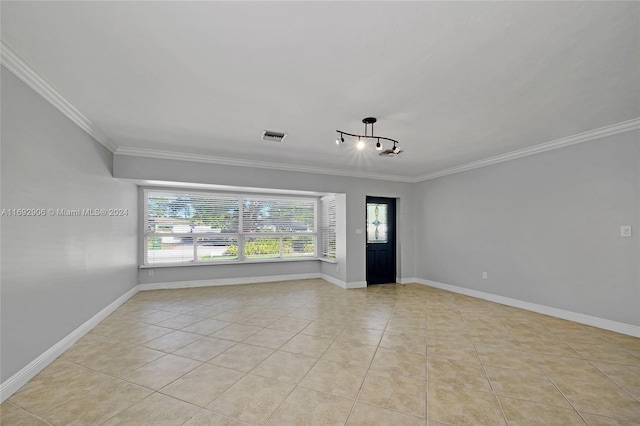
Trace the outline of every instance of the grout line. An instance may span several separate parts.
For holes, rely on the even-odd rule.
[[[505,424],[509,425],[508,419],[500,401],[497,394],[494,389],[488,374],[485,366],[480,356],[475,342],[473,338],[471,333],[469,333],[469,337],[474,348],[477,357],[484,372],[487,382],[488,382],[495,401],[497,402],[499,408],[505,422]],[[467,320],[458,306],[459,312],[465,324],[465,328],[468,332],[469,329]]]
[[[256,295],[250,294],[255,288],[247,286],[246,290],[234,289],[234,291],[228,291],[222,292],[216,296],[222,298],[219,302],[209,305],[204,304],[202,307],[206,306],[211,307],[218,305],[225,310],[216,314],[216,316],[232,310],[242,310],[242,307],[251,309],[262,306],[258,311],[253,312],[239,321],[243,321],[254,316],[261,314],[267,314],[279,317],[280,319],[287,318],[309,321],[309,325],[324,318],[329,318],[336,311],[331,308],[323,307],[326,305],[331,307],[331,298],[338,296],[343,299],[345,298],[345,293],[319,291],[315,285],[302,289],[302,294],[296,295],[285,295],[285,291],[291,291],[291,286],[280,286],[276,287],[277,291],[273,290],[262,292]],[[143,345],[175,331],[181,331],[187,333],[191,333],[180,329],[174,329],[157,325],[159,321],[155,323],[147,323],[144,319],[127,317],[125,312],[119,317],[113,317],[117,312],[133,300],[130,306],[140,304],[142,309],[148,308],[157,311],[169,312],[173,314],[172,318],[182,315],[192,315],[188,312],[180,313],[152,307],[154,303],[159,303],[164,304],[172,301],[177,306],[198,305],[192,298],[188,297],[192,292],[188,289],[177,289],[175,290],[159,290],[157,296],[161,295],[164,297],[144,298],[135,298],[137,295],[133,297],[116,310],[107,318],[116,319],[122,318],[143,325],[153,325],[171,330],[167,334],[142,342],[131,343],[131,342],[95,333],[93,335],[116,342],[125,344],[127,349],[138,347],[156,351],[162,354],[159,358],[155,359],[128,371],[122,374],[128,374],[161,359],[167,355],[171,354],[192,360],[201,364],[183,374],[168,384],[163,386],[163,388],[185,376],[205,364],[216,365],[209,363],[214,357],[205,362],[180,355],[174,353],[187,346],[202,340],[206,337],[212,337],[211,334],[207,335],[203,335],[195,333],[199,338],[180,347],[170,352],[149,348]],[[386,322],[380,338],[375,346],[374,354],[366,367],[359,367],[365,369],[365,374],[346,418],[345,423],[351,418],[356,404],[360,402],[367,405],[376,406],[406,415],[422,418],[413,414],[387,407],[383,407],[372,403],[358,400],[364,387],[364,384],[370,372],[379,370],[372,369],[373,361],[381,346],[382,339],[389,329],[389,325],[395,314],[399,313],[399,306],[401,306],[406,302],[411,302],[411,298],[404,298],[402,292],[395,288],[384,289],[380,286],[374,290],[370,290],[366,293],[361,291],[350,293],[350,290],[347,291],[346,296],[349,305],[354,304],[363,304],[363,311],[376,311],[380,309],[386,312],[387,308],[392,306],[390,314],[386,314]],[[487,367],[480,356],[476,342],[469,332],[470,322],[475,318],[473,314],[477,310],[477,306],[471,306],[469,310],[463,311],[461,305],[457,302],[464,299],[452,298],[446,301],[447,305],[455,304],[458,314],[462,319],[465,327],[465,331],[469,336],[488,382],[492,393],[499,406],[505,421],[508,422],[504,410],[489,378],[487,371]],[[83,369],[94,372],[107,377],[147,389],[152,392],[147,397],[143,398],[112,416],[110,419],[118,415],[155,394],[166,395],[159,390],[151,389],[136,383],[131,382],[121,377],[102,372],[70,360],[62,358],[62,361],[73,364]],[[331,346],[338,341],[339,333],[333,337],[326,338],[331,340],[331,342],[319,357],[313,356],[316,360],[303,377],[295,384],[291,390],[269,417],[271,418],[298,387],[308,389],[300,384],[304,381],[326,353]],[[547,373],[540,365],[529,349],[524,347],[519,347],[519,351],[526,353],[527,357],[534,362],[542,372],[542,374],[555,388],[586,424],[585,419],[575,406],[569,400]],[[429,322],[427,322],[427,327],[425,333],[425,377],[424,381],[425,385],[425,421],[428,421],[429,417],[428,405],[429,401],[429,391],[428,387],[429,379],[429,370],[428,366],[429,360],[428,341],[429,343]],[[291,317],[290,314],[300,309],[304,309],[308,305],[317,302],[314,308],[322,313],[313,320],[306,318]],[[606,376],[608,379],[612,381],[634,400],[639,400],[634,395],[623,386],[588,359],[581,354],[576,352],[579,358],[568,356],[570,358],[583,360]],[[518,341],[518,338],[513,333],[504,323],[510,319],[506,314],[494,309],[493,304],[487,304],[490,316],[499,320],[500,324]],[[440,311],[446,309],[445,306],[433,308],[429,308],[429,295],[433,293],[427,293],[422,301],[423,307],[418,315],[424,314],[427,318],[429,312]],[[550,323],[540,324],[543,329],[544,335],[552,336],[564,344],[572,347],[570,342],[566,342],[564,338],[555,334],[552,330]],[[308,327],[308,325],[297,332],[277,349],[269,348],[272,352],[266,359],[272,356],[275,352],[280,351],[309,357],[303,354],[282,350],[283,346],[296,337],[302,335],[303,331]],[[275,315],[268,312],[269,310],[277,307],[284,308],[283,310],[287,310],[286,306],[292,307],[295,305],[293,309],[284,315],[279,314]],[[224,415],[172,396],[167,395],[165,396],[190,404],[201,409],[194,415],[198,415],[203,410],[213,412],[226,418],[230,418]],[[227,303],[231,303],[229,299],[238,298],[244,298],[248,295],[253,297],[246,302],[231,305],[221,306]],[[253,371],[257,366],[247,372],[241,371],[243,374],[240,378],[228,387],[213,400],[215,400],[233,386]],[[6,401],[10,404],[34,417],[41,418],[28,410],[10,401]],[[378,296],[373,303],[368,303],[367,298],[361,297],[369,292]],[[341,328],[341,332],[349,327],[344,325],[350,321],[348,313],[342,321],[344,322],[338,324]],[[215,356],[217,356],[231,349],[244,342],[230,341],[235,344]],[[331,394],[327,392],[310,389],[316,392],[342,398],[346,398],[341,396]],[[556,408],[563,408],[553,405],[534,401],[530,401],[537,404],[541,404]],[[177,295],[184,298],[180,302],[168,298],[173,297]],[[306,290],[314,295],[310,300],[305,296]],[[195,315],[201,318],[200,322],[206,319],[217,319],[214,317],[200,317],[200,315]],[[248,325],[239,322],[224,320],[231,324]],[[208,300],[213,297],[214,292],[209,292],[207,296]],[[522,319],[517,321],[518,324],[526,324],[526,320]],[[267,329],[271,324],[266,327],[260,327],[261,331]],[[262,304],[260,299],[267,300],[266,304]],[[129,315],[135,315],[138,313],[134,310]],[[343,311],[341,304],[338,308],[339,312]],[[559,355],[549,354],[555,356],[567,357],[564,355]],[[498,348],[509,349],[502,346],[497,346]],[[193,310],[202,309],[199,306]],[[627,365],[625,364],[612,363],[618,365]],[[326,297],[330,300],[321,300]],[[414,315],[414,312],[409,312],[410,315]],[[507,395],[504,397],[515,398]],[[264,348],[263,346],[253,345],[259,347]],[[322,336],[311,336],[317,338]],[[213,334],[221,330],[216,330]],[[517,398],[527,401],[527,399]],[[604,417],[611,418],[609,415]],[[307,309],[312,308],[309,305]],[[324,306],[321,308],[317,305]]]
[[[184,421],[183,425],[187,423],[192,419],[197,416],[204,411],[205,412],[211,413],[224,418],[227,419],[231,420],[233,422],[237,422],[244,425],[252,426],[251,424],[241,420],[233,418],[213,410],[202,407],[198,407],[201,409],[197,413],[185,422]],[[191,404],[194,405],[196,404]]]
[[[152,393],[131,405],[108,418],[99,424],[103,424],[116,417],[125,411],[126,411],[132,407],[146,400],[156,393],[158,393],[154,391],[152,391]]]
[[[294,385],[292,389],[287,395],[280,403],[276,409],[270,414],[265,423],[266,424],[287,400],[296,389],[299,385],[309,374],[318,363],[321,358],[317,358],[315,363],[311,367],[299,381]],[[274,354],[278,351],[285,345],[297,336],[300,335],[303,330],[310,325],[313,321],[312,322],[299,331],[291,338],[277,349],[268,357],[266,359],[270,358]],[[316,297],[305,304],[301,305],[304,306],[312,301],[318,299]],[[296,312],[294,311],[301,308],[299,307],[291,312]],[[256,367],[251,371],[255,370]],[[260,365],[261,363],[257,364]]]
[[[523,348],[528,355],[543,373],[543,374],[562,396],[578,415],[585,424],[589,426],[589,422],[584,418],[580,412],[564,393],[560,388],[540,365],[535,357],[532,355],[530,350],[526,348]],[[547,326],[543,325],[547,333],[549,333],[555,336],[552,332]],[[547,354],[547,355],[558,356],[562,355]],[[581,354],[577,354],[579,355],[584,359]],[[572,357],[565,357],[568,358],[574,358]],[[533,353],[538,353],[537,351]],[[574,359],[579,359],[578,357]]]
[[[39,420],[48,425],[53,425],[53,424],[38,415],[35,414],[31,412],[19,405],[10,401],[7,400],[2,403],[2,405],[7,404],[11,405],[17,409],[21,411],[24,411],[28,416],[33,417]],[[0,417],[0,421],[2,420]]]
[[[393,315],[397,308],[397,300],[396,300],[393,308],[390,315],[389,315],[375,350],[370,362],[369,363],[364,376],[357,393],[351,408],[347,417],[345,421],[345,426],[353,413],[355,406],[359,401],[359,398],[370,371],[371,371],[371,366],[379,348],[380,348],[380,344],[387,330],[390,321]],[[376,293],[380,292],[381,287],[377,287]],[[426,418],[426,400],[425,402],[425,420]],[[425,387],[426,385],[426,379],[425,381]],[[381,408],[387,408],[386,406]]]
[[[430,382],[429,369],[429,362],[430,358],[429,351],[429,338],[430,322],[428,312],[429,314],[430,309],[428,306],[427,299],[425,299],[425,341],[424,345],[425,355],[425,412],[426,424],[430,423],[429,422],[429,418],[430,414],[429,409],[429,404],[431,395],[429,387]]]
[[[399,414],[415,418],[423,421],[427,421],[428,420],[427,416],[423,417],[404,411],[400,411],[400,410],[384,406],[379,405],[374,403],[362,401],[356,401],[362,404],[367,405],[374,407],[381,408],[385,410],[391,411]],[[448,425],[450,423],[440,422]]]
[[[633,399],[639,402],[640,402],[640,396],[638,397],[634,396],[625,386],[619,383],[613,378],[608,374],[597,366],[590,360],[586,358],[585,359],[588,363],[599,371],[603,374],[610,380],[619,387],[625,392]],[[618,365],[622,365],[627,366],[626,364],[616,364]],[[596,361],[598,362],[602,362],[607,363],[604,361]]]

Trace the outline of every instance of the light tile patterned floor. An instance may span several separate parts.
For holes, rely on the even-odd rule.
[[[385,285],[356,290],[343,290],[319,279],[272,283],[141,292],[137,294],[0,406],[3,425],[190,425],[438,425],[640,425],[640,339],[606,331],[420,285]]]

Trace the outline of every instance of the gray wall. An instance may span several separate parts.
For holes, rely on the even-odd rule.
[[[417,185],[417,277],[640,326],[640,131],[634,131],[421,183]],[[620,238],[620,225],[633,225],[633,238]],[[488,271],[488,279],[482,279],[482,271]]]
[[[112,154],[6,69],[2,67],[1,128],[1,204],[2,209],[25,208],[81,209],[86,208],[129,208],[129,217],[1,217],[1,225],[1,380],[4,381],[137,284],[136,248],[137,244],[137,193],[135,185],[112,179]]]
[[[365,200],[367,195],[398,198],[399,208],[398,220],[399,224],[398,277],[413,277],[415,272],[414,251],[414,184],[388,181],[296,172],[221,165],[129,156],[114,155],[114,176],[127,179],[198,183],[274,189],[297,190],[346,194],[346,258],[337,264],[324,264],[319,267],[322,272],[348,283],[365,282],[365,234],[355,234],[355,228],[364,228],[365,216]],[[226,273],[231,269],[216,266],[203,267],[155,268],[153,277],[149,277],[147,272],[140,270],[140,282],[155,282],[220,278],[219,274],[224,274],[223,278],[234,278]],[[252,265],[250,269],[241,267],[233,270],[237,277],[279,275],[290,273],[292,263],[276,263],[267,270],[260,267],[265,265]]]

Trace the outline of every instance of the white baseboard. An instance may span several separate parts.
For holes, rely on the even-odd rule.
[[[196,287],[247,284],[256,283],[281,281],[300,280],[305,279],[322,278],[321,273],[309,273],[305,274],[299,274],[264,276],[216,279],[214,279],[188,281],[166,282],[139,284],[140,291],[164,289],[191,288]]]
[[[416,283],[418,282],[418,279],[414,277],[409,277],[411,278],[397,278],[397,283],[403,284]]]
[[[140,290],[136,286],[110,304],[58,342],[5,381],[0,384],[0,402],[3,402],[35,376],[98,324]]]
[[[357,282],[350,282],[346,283],[346,288],[349,289],[362,288],[366,288],[367,286],[367,282],[365,281],[361,281]]]
[[[348,284],[344,281],[338,279],[329,275],[320,273],[320,278],[328,282],[338,286],[344,289],[346,289]]]
[[[211,286],[234,285],[268,282],[285,281],[309,279],[322,279],[330,283],[338,286],[344,289],[349,288],[360,288],[358,287],[351,287],[351,285],[360,285],[360,283],[348,283],[326,274],[320,273],[309,273],[305,274],[295,274],[267,276],[214,279],[186,281],[153,283],[141,284],[138,286],[140,291],[167,289],[189,288]],[[364,286],[367,286],[365,281]]]
[[[633,325],[565,310],[546,306],[520,300],[456,286],[428,280],[412,278],[410,282],[413,282],[432,287],[441,289],[498,303],[563,319],[619,333],[636,337],[640,337],[640,326]]]

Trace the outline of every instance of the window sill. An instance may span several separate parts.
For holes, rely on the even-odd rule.
[[[305,258],[299,258],[283,259],[279,258],[265,259],[250,259],[242,261],[224,261],[183,263],[171,263],[151,265],[139,265],[139,269],[173,268],[174,267],[191,267],[206,266],[229,265],[257,264],[262,263],[283,263],[290,262],[313,261],[320,261],[330,263],[337,263],[336,259],[330,259],[314,257],[307,257]]]

